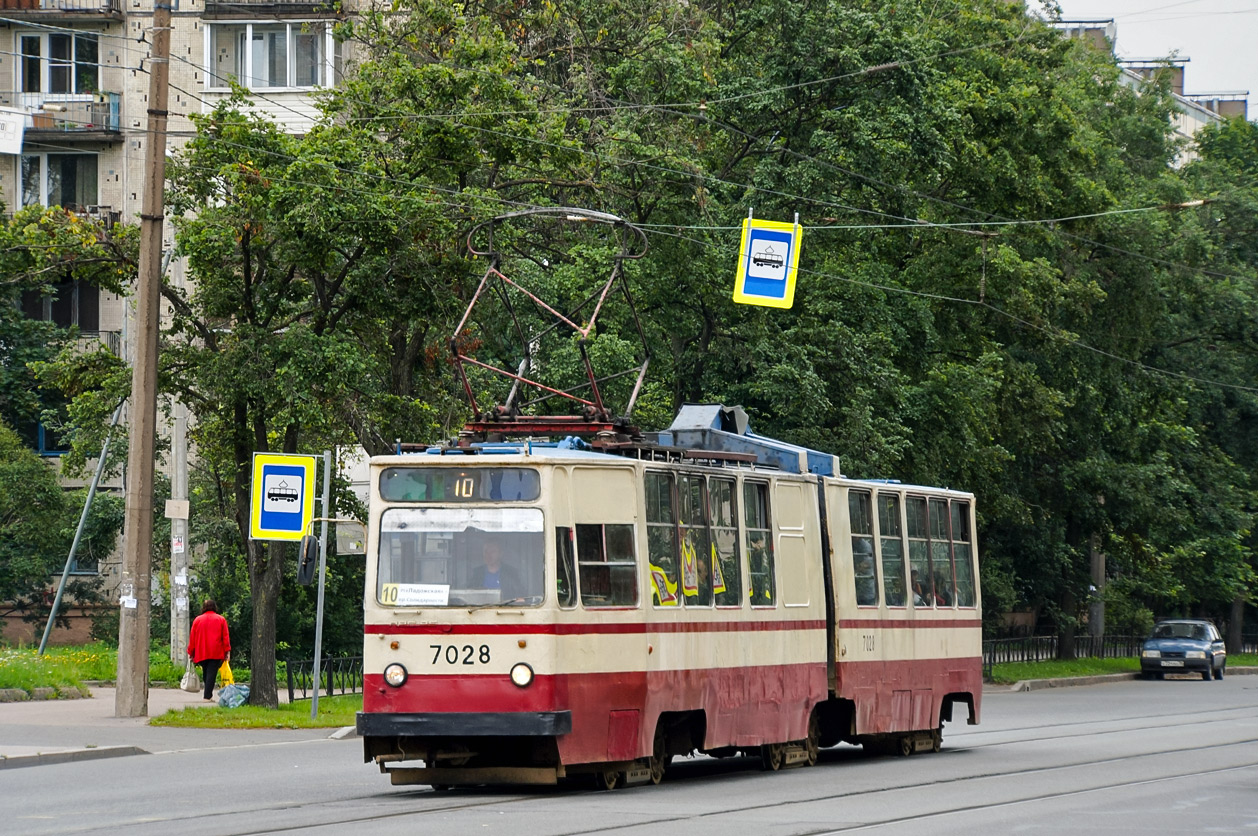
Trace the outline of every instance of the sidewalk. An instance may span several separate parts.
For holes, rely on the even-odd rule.
[[[91,698],[29,701],[0,703],[0,769],[112,757],[278,742],[327,738],[337,731],[332,729],[191,729],[148,726],[148,719],[163,714],[171,708],[211,706],[197,693],[189,693],[178,689],[150,688],[148,696],[148,717],[120,718],[114,716],[116,689],[111,687],[92,687]]]

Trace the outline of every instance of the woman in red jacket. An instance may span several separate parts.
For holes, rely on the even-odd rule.
[[[202,613],[192,622],[188,648],[188,653],[194,664],[200,666],[204,687],[204,699],[212,702],[212,692],[219,668],[228,657],[231,649],[228,625],[226,619],[218,613],[215,601],[208,599],[204,603]]]

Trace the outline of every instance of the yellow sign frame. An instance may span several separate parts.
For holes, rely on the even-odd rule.
[[[265,453],[254,453],[251,486],[250,519],[250,539],[262,540],[300,541],[313,518],[315,463],[315,456]],[[297,500],[301,518],[295,518],[297,514],[266,512],[266,499],[263,495],[265,479],[270,475],[288,476],[295,469],[300,470],[302,488]],[[277,517],[283,522],[282,526],[275,523]]]
[[[737,303],[788,309],[792,307],[795,290],[803,228],[797,223],[780,222],[756,219],[749,217],[743,220],[739,257],[733,299]],[[753,275],[753,258],[760,253],[752,251],[759,240],[771,245],[776,244],[787,247],[787,254],[776,267],[784,268],[784,286],[782,294],[770,293],[768,289],[777,287],[778,280]],[[765,265],[757,263],[754,268],[762,270]]]

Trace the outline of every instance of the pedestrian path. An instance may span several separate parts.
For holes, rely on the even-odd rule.
[[[211,706],[199,694],[175,689],[149,689],[147,717],[115,717],[116,688],[92,687],[91,698],[0,703],[0,769],[51,764],[91,759],[243,745],[254,743],[327,738],[332,729],[192,729],[149,726],[148,720],[173,708]]]

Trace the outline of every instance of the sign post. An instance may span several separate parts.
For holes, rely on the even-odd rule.
[[[753,219],[750,214],[744,221],[736,281],[733,298],[736,303],[782,308],[792,308],[802,232],[797,215],[794,223],[787,223]]]

